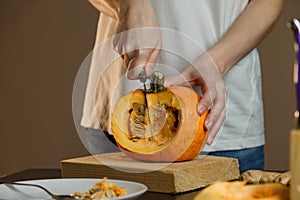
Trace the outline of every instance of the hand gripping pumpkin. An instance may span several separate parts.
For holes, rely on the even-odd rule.
[[[164,79],[163,75],[158,72],[154,72],[151,80],[150,89],[146,91],[138,89],[120,98],[114,108],[112,116],[112,132],[117,143],[121,150],[122,150],[131,157],[138,160],[165,162],[169,162],[190,160],[196,157],[206,142],[206,132],[204,128],[204,121],[207,113],[199,117],[197,110],[197,105],[200,99],[199,95],[193,90],[189,88],[181,86],[173,86],[169,88],[164,88],[163,83]]]

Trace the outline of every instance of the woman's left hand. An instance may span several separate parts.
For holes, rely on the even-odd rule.
[[[167,77],[165,80],[165,86],[180,85],[190,87],[200,86],[203,93],[203,95],[197,107],[197,110],[200,116],[207,110],[209,110],[209,113],[206,118],[205,122],[205,126],[208,130],[208,137],[207,144],[211,145],[216,135],[222,126],[224,121],[226,117],[226,90],[223,82],[222,77],[217,67],[213,61],[208,54],[204,54],[199,57],[195,62],[187,67],[184,71],[177,75],[172,77]]]

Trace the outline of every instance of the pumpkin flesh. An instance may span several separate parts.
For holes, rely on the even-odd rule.
[[[141,160],[164,161],[174,161],[189,160],[195,157],[202,148],[206,140],[206,133],[204,129],[204,120],[207,114],[200,116],[197,114],[196,107],[200,98],[198,94],[189,88],[178,86],[174,86],[163,92],[146,94],[147,96],[150,117],[149,118],[144,92],[141,90],[137,90],[122,97],[115,106],[112,118],[112,131],[118,145],[123,151],[132,157]],[[150,127],[150,120],[152,125]]]

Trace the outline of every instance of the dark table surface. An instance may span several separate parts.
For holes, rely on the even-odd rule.
[[[27,169],[22,171],[21,171],[2,177],[1,176],[1,180],[16,181],[31,180],[44,179],[61,178],[61,173],[60,169]],[[196,190],[194,191],[178,194],[167,194],[151,192],[147,192],[140,197],[139,196],[139,200],[161,200],[159,199],[166,200],[192,200],[197,194],[200,190]]]

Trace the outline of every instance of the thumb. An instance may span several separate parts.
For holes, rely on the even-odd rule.
[[[139,79],[139,74],[142,70],[143,68],[146,64],[148,59],[148,55],[146,54],[140,54],[134,57],[129,61],[126,74],[128,79],[134,80],[135,79]]]
[[[193,66],[189,65],[189,66],[185,68],[182,72],[174,76],[165,78],[165,86],[167,87],[173,85],[178,85],[188,87],[192,87],[197,85],[197,79],[195,76],[194,70]]]
[[[165,87],[168,87],[174,85],[178,85],[188,87],[190,87],[194,85],[193,82],[193,80],[190,80],[182,73],[179,74],[174,76],[168,77],[165,78],[165,82],[164,83]]]
[[[155,49],[149,54],[151,54],[149,58],[145,67],[146,74],[147,78],[151,78],[153,71],[157,62],[158,57],[160,50],[161,49]]]

